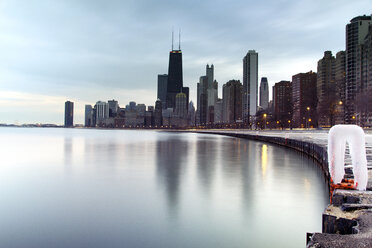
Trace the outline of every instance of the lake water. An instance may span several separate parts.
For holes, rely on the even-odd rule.
[[[181,248],[198,247],[207,248],[227,247],[305,247],[306,232],[321,232],[321,215],[329,200],[323,175],[314,162],[298,153],[281,147],[247,140],[214,135],[149,131],[19,128],[0,128],[0,152],[1,156],[0,173],[0,247],[142,247]]]

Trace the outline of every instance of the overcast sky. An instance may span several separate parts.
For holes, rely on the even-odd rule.
[[[181,44],[183,60],[184,86],[190,87],[190,99],[196,102],[196,84],[205,71],[206,64],[215,64],[215,78],[219,83],[219,97],[222,85],[232,78],[242,80],[242,59],[250,49],[259,53],[259,78],[268,77],[271,98],[271,86],[281,80],[291,80],[292,75],[316,69],[317,61],[321,59],[325,50],[330,50],[334,53],[345,48],[345,26],[353,17],[365,14],[370,16],[372,9],[372,0],[253,0],[228,1],[212,0],[197,1],[135,0],[112,1],[104,0],[66,1],[28,0],[0,0],[0,123],[49,123],[64,124],[64,101],[69,100],[76,102],[74,123],[84,123],[84,105],[115,98],[123,108],[130,100],[153,106],[157,95],[157,74],[167,74],[172,28],[177,32],[181,29]]]

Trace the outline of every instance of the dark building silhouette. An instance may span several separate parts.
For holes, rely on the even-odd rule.
[[[114,100],[110,100],[108,101],[109,109],[109,117],[116,117],[118,112],[119,107],[118,102],[119,101],[117,101],[113,99]]]
[[[340,51],[336,54],[335,69],[335,77],[336,91],[336,95],[339,100],[339,102],[335,116],[335,124],[341,124],[345,123],[345,117],[344,119],[345,111],[345,78],[346,72],[345,55],[345,51]]]
[[[166,103],[167,93],[168,75],[166,74],[159,74],[158,77],[158,83],[157,94],[157,98],[161,100],[162,103]],[[166,104],[163,104],[163,108],[166,108]]]
[[[154,118],[154,126],[158,128],[162,126],[163,125],[162,120],[162,102],[159,98],[155,103]]]
[[[293,113],[292,117],[293,119],[292,123],[292,127],[304,127],[308,124],[308,120],[311,119],[310,126],[316,126],[317,120],[316,112],[317,104],[317,92],[316,88],[317,78],[317,74],[311,71],[306,73],[300,73],[292,76],[292,97]]]
[[[183,85],[182,64],[182,54],[181,50],[172,50],[170,53],[169,57],[168,78],[167,88],[166,101],[166,108],[175,108],[175,103],[176,95],[181,92],[182,92]]]
[[[318,61],[317,70],[317,97],[318,101],[317,106],[318,126],[330,126],[334,125],[334,120],[336,105],[339,101],[336,97],[335,68],[335,62],[336,60],[331,51],[324,51],[324,57]]]
[[[92,127],[93,125],[93,109],[92,105],[85,105],[85,127]]]
[[[201,76],[198,84],[197,85],[197,104],[199,124],[204,125],[207,123],[207,113],[208,97],[207,93],[208,85],[208,77],[206,76]]]
[[[260,107],[265,110],[268,108],[269,102],[269,90],[268,81],[266,77],[262,77],[261,80],[259,91],[259,97]]]
[[[169,59],[168,76],[167,88],[166,99],[166,108],[171,108],[175,109],[175,104],[176,96],[177,94],[182,92],[186,94],[187,102],[189,101],[189,88],[187,87],[183,87],[183,81],[182,58],[182,52],[179,45],[179,50],[174,50],[172,46],[172,51],[170,51]],[[187,106],[188,108],[188,103]]]
[[[228,123],[230,124],[238,122],[242,122],[242,107],[243,87],[240,81],[238,80],[230,80],[230,81],[223,85],[223,119],[224,123]]]
[[[65,119],[64,126],[67,127],[73,127],[73,115],[74,103],[69,101],[66,101],[65,104]]]
[[[292,119],[292,83],[289,81],[280,81],[273,86],[273,90],[274,120],[276,121],[277,127],[289,127]]]

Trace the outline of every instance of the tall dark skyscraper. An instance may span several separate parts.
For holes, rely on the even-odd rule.
[[[69,101],[66,101],[65,104],[65,119],[64,126],[67,127],[72,127],[73,125],[73,115],[74,103]]]
[[[157,98],[160,99],[163,104],[163,108],[166,108],[166,99],[167,93],[168,75],[166,74],[159,74],[158,77],[158,83]]]
[[[170,51],[169,59],[168,76],[167,90],[166,99],[166,107],[175,109],[175,105],[176,95],[181,92],[185,93],[187,97],[187,103],[189,100],[189,88],[187,87],[183,87],[183,81],[182,58],[182,53],[179,42],[179,49],[174,51],[173,46],[173,42],[172,45],[172,51]]]

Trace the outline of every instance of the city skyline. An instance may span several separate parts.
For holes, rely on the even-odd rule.
[[[32,2],[2,1],[0,5],[0,26],[4,31],[0,36],[0,122],[9,123],[63,123],[64,102],[71,99],[75,104],[74,123],[80,124],[84,123],[84,105],[93,103],[99,100],[106,101],[114,98],[122,104],[132,101],[153,106],[156,100],[157,79],[158,75],[167,73],[168,53],[171,49],[171,35],[172,27],[181,28],[182,38],[184,86],[190,88],[190,99],[196,104],[196,84],[203,73],[206,63],[215,65],[214,77],[219,83],[218,95],[222,95],[222,85],[232,79],[242,80],[242,59],[248,51],[254,49],[259,53],[258,78],[267,77],[269,82],[269,88],[281,80],[291,80],[292,75],[312,70],[316,71],[317,62],[326,49],[335,53],[345,49],[345,26],[353,17],[366,14],[365,10],[372,8],[372,3],[368,1],[353,3],[345,1],[314,2],[276,1],[257,4],[249,1],[232,3],[228,6],[217,2],[211,8],[209,3],[200,3],[200,10],[191,10],[191,3],[175,2],[164,8],[166,2],[159,1],[157,6],[148,6],[144,3],[122,3],[115,1],[108,4],[96,1],[88,5],[81,2],[48,3]],[[204,17],[197,16],[199,12],[207,11],[208,15]],[[149,15],[145,17],[137,17],[142,10]],[[227,19],[222,22],[216,19]]]

